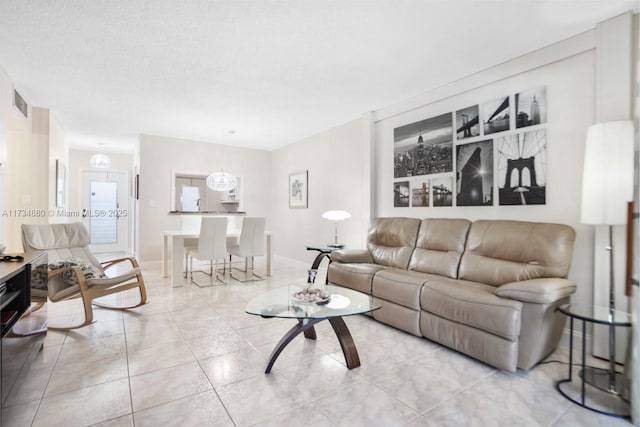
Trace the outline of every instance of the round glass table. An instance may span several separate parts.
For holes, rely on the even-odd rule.
[[[610,328],[609,333],[614,335],[616,327],[631,327],[631,315],[625,312],[597,306],[587,305],[565,304],[558,307],[558,311],[570,318],[569,369],[568,378],[557,381],[556,386],[557,390],[568,399],[584,408],[606,415],[628,418],[630,414],[627,396],[623,394],[623,373],[616,371],[614,356],[610,354],[610,364],[609,369],[605,369],[587,366],[586,361],[586,351],[587,323],[606,325]],[[580,380],[580,387],[578,392],[570,393],[573,369],[574,325],[574,319],[582,321],[581,369],[579,373]],[[587,391],[598,391],[604,392],[612,397],[612,399],[597,398],[594,394],[588,396]],[[587,390],[586,384],[594,387]]]
[[[295,293],[308,288],[304,285],[290,285],[270,290],[251,299],[245,309],[246,313],[267,318],[286,318],[298,320],[296,324],[279,341],[269,357],[265,373],[270,372],[277,358],[283,350],[295,337],[301,333],[308,339],[316,339],[315,324],[325,320],[329,321],[339,341],[348,368],[352,369],[360,365],[358,353],[350,332],[345,323],[343,317],[371,312],[381,307],[380,302],[371,296],[346,288],[328,285],[320,287],[329,294],[328,300],[319,303],[300,301],[293,297]]]
[[[320,264],[324,258],[328,258],[331,263],[331,252],[345,248],[341,245],[337,246],[327,246],[319,245],[317,246],[306,246],[307,251],[315,251],[319,252],[315,258],[312,264],[311,269],[307,272],[309,273],[307,283],[313,284],[315,280]]]

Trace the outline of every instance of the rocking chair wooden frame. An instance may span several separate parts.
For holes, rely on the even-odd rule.
[[[47,300],[55,302],[78,298],[82,298],[84,313],[84,321],[78,325],[68,326],[54,326],[48,325],[48,329],[59,330],[66,330],[80,328],[93,323],[93,305],[103,308],[120,310],[136,308],[147,303],[147,298],[145,285],[138,261],[132,257],[125,257],[104,262],[98,262],[89,249],[89,234],[83,224],[78,222],[63,224],[22,224],[23,245],[26,251],[43,251],[49,254],[49,263],[69,258],[76,258],[96,268],[105,277],[86,278],[81,266],[73,265],[55,269],[48,272],[47,297],[34,295],[31,300],[38,304],[43,304]],[[117,306],[103,303],[94,299],[136,288],[140,291],[140,301],[134,305]],[[130,262],[131,270],[118,275],[109,277],[107,273],[111,267],[126,262]],[[72,270],[77,280],[77,285],[65,283],[62,279],[62,275]],[[41,308],[36,305],[30,312]]]

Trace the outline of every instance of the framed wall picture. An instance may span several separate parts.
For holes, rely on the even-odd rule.
[[[412,207],[429,207],[430,194],[429,179],[419,179],[421,180],[411,182],[411,197],[412,195],[411,204]]]
[[[409,181],[400,181],[394,183],[394,207],[409,207],[410,196],[409,195],[410,192],[409,187]]]
[[[61,161],[57,159],[56,162],[56,207],[64,207],[66,203],[66,194],[65,190],[66,182],[66,167]]]
[[[515,95],[516,115],[516,127],[521,128],[529,126],[533,126],[546,123],[547,119],[546,87],[541,87],[521,92]]]
[[[452,172],[453,146],[453,130],[452,113],[447,113],[403,126],[394,129],[394,178],[405,178],[409,177]]]
[[[496,149],[498,153],[497,165],[499,196],[499,205],[541,205],[546,204],[546,162],[547,140],[546,129],[539,129],[496,138]]]
[[[308,208],[308,171],[305,171],[293,173],[289,175],[289,208]]]
[[[493,170],[493,160],[494,156],[493,147],[493,140],[490,139],[482,141],[457,145],[456,148],[456,206],[493,206],[494,175]]]
[[[455,120],[456,118],[456,130],[457,140],[461,140],[465,138],[470,138],[480,136],[479,111],[479,105],[474,105],[463,109],[456,111]]]
[[[484,135],[487,135],[498,132],[506,131],[510,129],[510,96],[504,96],[485,103],[483,106],[484,116]]]
[[[433,206],[453,206],[453,178],[450,176],[443,176],[443,177],[431,179],[431,184],[433,195]]]

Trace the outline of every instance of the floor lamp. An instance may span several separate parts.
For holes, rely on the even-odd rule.
[[[581,216],[581,223],[608,226],[608,244],[605,249],[608,253],[609,273],[609,320],[612,321],[615,311],[615,295],[613,239],[613,226],[627,224],[627,203],[633,200],[634,158],[633,127],[632,121],[613,121],[592,125],[588,130],[585,151]],[[622,374],[615,372],[615,327],[609,326],[609,370],[604,372],[584,372],[588,383],[614,394],[618,394],[621,389],[619,382],[622,381]]]

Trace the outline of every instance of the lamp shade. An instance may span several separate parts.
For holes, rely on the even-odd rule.
[[[633,132],[633,123],[629,121],[615,121],[596,124],[590,126],[587,132],[583,176],[581,222],[587,224],[605,224],[612,225],[627,223],[627,202],[633,200],[634,155]]]
[[[322,214],[322,218],[324,218],[331,221],[339,221],[344,220],[351,217],[351,213],[341,210],[330,210],[328,211],[327,211]]]
[[[228,191],[235,188],[237,185],[237,180],[235,176],[229,173],[222,171],[210,174],[206,179],[206,183],[208,187],[215,191],[223,192],[224,191]]]

